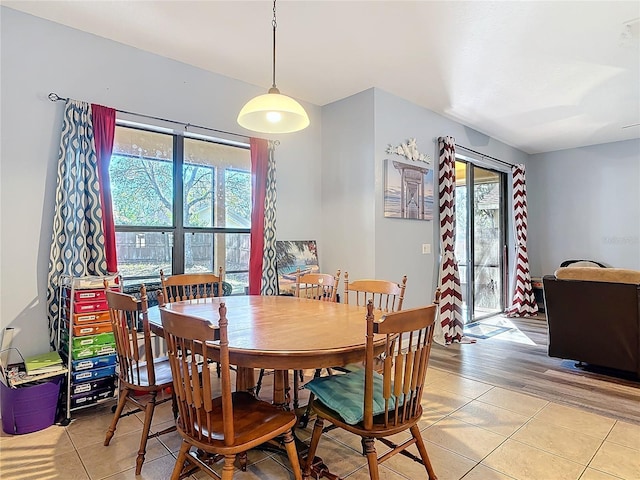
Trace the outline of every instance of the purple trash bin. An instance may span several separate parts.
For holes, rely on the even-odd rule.
[[[12,389],[0,382],[0,402],[3,431],[8,434],[24,434],[34,432],[51,426],[55,421],[57,407],[61,383],[64,376],[50,378],[46,382],[35,384],[26,384]]]

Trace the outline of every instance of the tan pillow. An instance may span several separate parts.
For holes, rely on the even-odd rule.
[[[555,275],[557,279],[575,280],[596,281],[617,283],[640,284],[640,271],[617,268],[583,267],[573,267],[573,265],[569,267],[562,267],[555,271]]]

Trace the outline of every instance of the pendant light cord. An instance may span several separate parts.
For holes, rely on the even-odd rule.
[[[275,73],[276,69],[276,29],[277,25],[276,16],[276,0],[274,0],[273,5],[273,18],[272,22],[273,32],[273,55],[272,78],[273,76],[272,85],[272,89],[277,90]]]

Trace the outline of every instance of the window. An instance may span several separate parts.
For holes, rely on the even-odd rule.
[[[220,140],[147,130],[117,124],[110,168],[118,265],[126,283],[138,283],[158,280],[160,268],[169,274],[217,271],[219,266],[223,266],[226,281],[233,285],[233,293],[243,293],[248,282],[251,211],[251,163],[248,145],[224,143]]]

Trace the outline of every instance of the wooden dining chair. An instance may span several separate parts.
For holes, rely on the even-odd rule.
[[[300,298],[312,299],[321,301],[336,302],[337,298],[338,285],[340,277],[341,271],[338,269],[335,275],[316,273],[301,274],[299,267],[296,272],[295,295]]]
[[[219,323],[218,328],[208,321],[160,308],[160,312],[172,370],[179,412],[177,430],[183,440],[172,475],[172,480],[179,479],[186,461],[194,464],[214,478],[229,480],[233,478],[235,456],[281,435],[296,480],[302,480],[301,471],[293,434],[293,428],[296,422],[296,414],[278,408],[269,403],[261,401],[246,391],[232,392],[229,359],[229,351],[227,329],[228,322],[226,305],[222,302],[219,307]],[[199,355],[213,358],[221,364],[221,395],[213,399],[210,366],[206,361],[199,376],[197,365]],[[204,459],[196,452],[191,452],[192,447],[208,454],[224,456],[224,464],[221,477],[216,474]]]
[[[136,475],[140,474],[145,458],[147,439],[175,430],[175,426],[150,434],[150,430],[154,412],[156,406],[174,398],[165,392],[172,387],[171,369],[167,357],[155,358],[152,346],[152,338],[147,316],[147,295],[145,286],[141,285],[139,301],[133,296],[111,290],[105,281],[106,294],[116,346],[118,366],[119,397],[112,421],[106,433],[104,445],[108,446],[115,432],[119,418],[144,410],[144,421],[136,463]],[[124,408],[128,401],[137,408],[123,414]],[[177,416],[177,406],[174,401],[174,416]],[[160,393],[166,397],[158,398]]]
[[[311,273],[301,274],[299,267],[296,272],[295,295],[300,298],[304,298],[321,301],[330,302],[337,302],[337,297],[338,287],[341,271],[338,269],[335,275],[319,273]],[[294,408],[298,408],[299,398],[298,400],[299,383],[304,381],[304,372],[301,370],[295,370],[293,377],[293,387],[294,391],[293,400],[293,404]],[[311,394],[307,407],[300,419],[299,424],[302,428],[306,428],[311,411],[311,404],[313,400],[313,395]],[[315,369],[314,378],[321,376],[321,369]],[[331,374],[331,370],[327,369],[328,373]]]
[[[219,297],[223,296],[223,269],[219,266],[218,275],[211,273],[196,273],[178,274],[166,277],[161,269],[160,274],[162,290],[162,303],[171,303],[179,301],[190,300],[205,298]],[[220,372],[220,366],[217,365],[218,377]]]
[[[379,322],[374,321],[373,300],[367,304],[366,347],[366,360],[363,368],[345,374],[316,378],[305,386],[316,395],[313,408],[317,416],[304,469],[304,479],[309,478],[314,459],[323,430],[325,421],[361,437],[371,480],[380,480],[378,465],[397,453],[402,453],[424,464],[429,480],[437,479],[417,424],[421,417],[423,410],[421,402],[432,342],[436,310],[434,305],[385,314]],[[385,335],[384,366],[381,374],[374,370],[374,335]],[[409,430],[411,437],[398,446],[392,442],[388,437]],[[375,447],[376,439],[392,449],[378,458]],[[420,455],[419,459],[405,449],[415,444]]]
[[[223,269],[219,266],[218,275],[211,273],[197,273],[177,274],[166,277],[163,270],[160,270],[160,276],[162,289],[164,297],[164,301],[170,303],[178,301],[189,300],[204,298],[219,297],[223,296]]]
[[[372,300],[375,309],[384,312],[394,312],[402,310],[402,307],[407,280],[406,274],[400,283],[385,280],[369,279],[363,279],[349,282],[348,272],[345,272],[344,283],[344,304],[353,304],[364,307],[368,306],[368,301]]]

